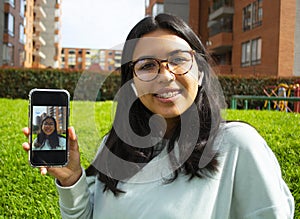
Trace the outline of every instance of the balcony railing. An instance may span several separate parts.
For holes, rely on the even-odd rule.
[[[34,8],[34,12],[35,12],[37,17],[42,18],[46,18],[46,14],[42,7],[41,6],[35,5]]]
[[[36,28],[36,32],[37,31],[45,32],[46,30],[46,28],[41,21],[37,20],[38,21],[34,21],[34,27]]]
[[[216,0],[216,2],[215,0],[211,9],[211,12],[218,10],[219,8],[226,7],[233,7],[233,0]]]
[[[230,23],[220,24],[222,23],[217,23],[212,25],[209,30],[209,35],[210,37],[223,32],[231,33],[233,29],[232,28],[232,22],[228,22]]]

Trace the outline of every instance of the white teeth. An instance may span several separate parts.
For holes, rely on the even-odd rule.
[[[162,98],[167,98],[165,99],[170,98],[175,96],[180,92],[177,91],[173,91],[175,92],[170,92],[159,94],[158,93],[157,97]]]

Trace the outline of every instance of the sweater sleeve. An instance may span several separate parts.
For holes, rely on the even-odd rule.
[[[258,218],[279,219],[292,219],[294,212],[294,200],[286,184],[282,178],[280,167],[278,162],[274,154],[263,139],[254,128],[244,124],[233,132],[231,134],[233,138],[232,144],[238,144],[238,157],[236,165],[234,181],[233,202],[233,218],[260,219]]]
[[[59,202],[61,214],[62,218],[71,219],[81,219],[79,218],[87,219],[93,217],[93,191],[94,189],[95,177],[86,177],[85,171],[83,170],[81,178],[73,185],[68,187],[61,187],[56,179],[56,185],[59,195]]]

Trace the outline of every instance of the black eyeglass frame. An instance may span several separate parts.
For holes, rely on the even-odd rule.
[[[170,56],[166,59],[159,59],[152,57],[148,57],[138,59],[134,61],[131,61],[129,64],[132,69],[135,76],[140,80],[145,82],[149,82],[155,80],[158,76],[160,74],[161,64],[165,62],[166,64],[166,69],[171,73],[175,75],[177,75],[181,76],[187,74],[191,69],[193,65],[194,61],[195,50],[191,50],[183,51],[185,50],[180,50],[176,52],[188,52],[191,56],[191,61],[192,59],[191,65],[187,71],[183,73],[178,74],[171,71],[168,64],[169,64],[168,60],[168,58],[175,54],[169,55]],[[154,77],[149,80],[144,80],[142,79],[136,74],[135,69],[135,64],[140,61],[145,60],[147,59],[151,59],[153,60],[159,64],[159,68],[157,73],[156,73],[155,77]]]

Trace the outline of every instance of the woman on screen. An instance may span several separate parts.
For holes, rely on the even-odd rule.
[[[34,150],[64,150],[66,147],[66,141],[65,137],[62,136],[57,133],[56,121],[53,117],[49,116],[46,116],[42,121],[36,138],[33,143]]]

